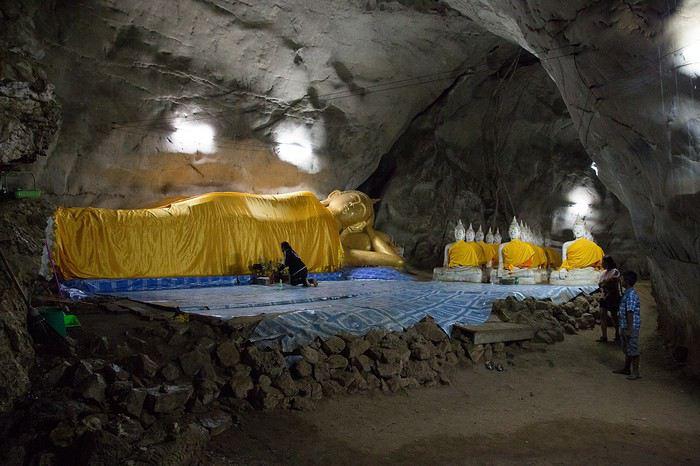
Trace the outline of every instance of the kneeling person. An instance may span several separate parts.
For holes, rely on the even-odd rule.
[[[306,266],[299,256],[292,248],[287,241],[281,243],[281,248],[284,255],[284,267],[289,269],[290,282],[291,286],[302,285],[305,287],[312,286],[318,286],[318,282],[314,279],[308,279],[308,271]]]

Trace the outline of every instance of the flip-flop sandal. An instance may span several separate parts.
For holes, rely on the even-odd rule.
[[[503,365],[499,363],[499,364],[496,365],[496,371],[501,372],[505,371],[504,370],[504,369]]]
[[[485,368],[489,370],[494,370],[494,366],[493,362],[489,361],[485,363]]]

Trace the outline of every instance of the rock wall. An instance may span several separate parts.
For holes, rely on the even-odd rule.
[[[68,2],[44,2],[34,15],[46,53],[44,62],[64,109],[65,119],[55,152],[35,168],[45,189],[60,196],[64,203],[115,206],[140,206],[166,197],[217,190],[229,190],[271,193],[307,189],[323,196],[333,189],[354,188],[370,175],[415,114],[426,108],[459,74],[453,72],[434,77],[435,71],[483,65],[486,52],[502,41],[453,11],[434,9],[428,1],[416,6],[395,3],[366,6],[364,1],[255,2],[255,6],[227,0],[123,1],[90,0],[79,8]],[[406,82],[406,77],[428,77]]]
[[[699,2],[625,1],[598,2],[590,0],[559,1],[549,0],[529,0],[518,2],[503,0],[447,0],[450,5],[496,34],[520,45],[540,57],[545,69],[558,88],[568,108],[584,146],[599,167],[601,180],[629,209],[636,235],[647,252],[655,291],[662,309],[659,319],[661,329],[673,343],[689,347],[696,373],[700,371],[700,289],[695,284],[700,282],[700,162],[697,115],[700,105],[695,96],[698,74],[697,20],[700,10]]]
[[[46,155],[53,141],[60,124],[60,108],[55,99],[54,90],[41,67],[37,64],[38,52],[33,41],[32,9],[20,2],[9,1],[0,6],[0,86],[0,166],[33,161],[38,157]]]
[[[30,387],[29,373],[34,364],[34,346],[27,327],[27,307],[21,295],[9,278],[4,265],[0,264],[0,414],[12,408],[14,402],[25,395]],[[43,226],[51,208],[48,204],[41,202],[0,201],[0,249],[26,294],[31,294],[33,281],[39,266],[43,244],[42,240]]]
[[[17,2],[9,0],[0,4],[0,171],[47,155],[54,141],[60,124],[61,110],[55,99],[52,86],[38,63],[41,53],[34,40],[33,7],[29,2]],[[30,388],[29,373],[34,363],[34,347],[27,328],[27,306],[11,279],[3,262],[0,266],[0,414],[11,409],[16,400],[24,396]],[[0,198],[0,250],[25,291],[29,292],[40,261],[44,225],[49,210],[46,203],[10,201]],[[16,182],[26,183],[25,179],[9,178],[8,185]]]
[[[629,215],[617,199],[599,181],[558,91],[535,58],[513,46],[504,45],[491,51],[487,60],[504,64],[492,73],[463,77],[426,110],[417,116],[382,161],[378,169],[361,187],[376,198],[381,198],[377,219],[378,227],[391,234],[413,266],[428,270],[442,263],[445,244],[453,241],[454,226],[460,218],[468,225],[499,228],[506,239],[508,226],[514,214],[556,241],[571,240],[571,228],[578,214],[585,218],[600,245],[624,267],[631,267],[641,272],[646,272],[645,259],[634,240]]]

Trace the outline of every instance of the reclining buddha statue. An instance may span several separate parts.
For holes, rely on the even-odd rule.
[[[592,239],[592,235],[587,229],[584,222],[579,217],[574,224],[573,228],[574,240],[564,243],[562,247],[562,263],[560,269],[556,272],[552,274],[551,283],[561,285],[594,285],[598,284],[601,272],[602,259],[604,255],[603,251]]]
[[[455,242],[449,244],[445,247],[444,254],[443,267],[435,268],[433,272],[433,279],[440,281],[459,281],[477,283],[482,283],[484,279],[483,265],[487,262],[480,246],[475,242],[475,234],[471,225],[467,231],[460,219],[454,231]]]
[[[515,216],[509,228],[510,241],[499,246],[499,262],[497,276],[498,280],[518,278],[518,284],[535,284],[541,281],[541,275],[537,270],[535,265],[536,259],[536,254],[533,246],[522,240],[522,229]]]
[[[373,205],[376,201],[360,191],[336,191],[330,193],[326,199],[320,202],[331,212],[337,223],[344,255],[343,266],[386,266],[398,268],[404,268],[404,261],[389,235],[374,229],[374,210]]]

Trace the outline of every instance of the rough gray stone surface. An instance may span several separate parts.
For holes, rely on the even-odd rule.
[[[592,229],[597,242],[623,266],[631,266],[642,272],[646,271],[646,265],[633,233],[628,213],[616,197],[605,188],[591,167],[591,161],[580,141],[576,128],[558,91],[538,62],[531,55],[506,44],[491,54],[492,59],[504,63],[503,69],[476,76],[466,76],[457,82],[428,108],[415,119],[383,159],[378,169],[362,187],[373,197],[382,199],[378,205],[377,226],[393,236],[413,266],[424,269],[431,269],[442,264],[445,245],[453,240],[454,227],[460,218],[467,225],[499,228],[506,242],[508,226],[514,214],[553,240],[567,241],[573,238],[571,229],[578,215],[583,215]]]
[[[54,93],[54,88],[37,60],[41,54],[41,50],[36,47],[32,39],[34,28],[32,17],[33,7],[30,2],[23,2],[8,0],[0,8],[0,166],[23,162],[33,162],[37,157],[46,156],[53,142],[61,122],[61,110]]]
[[[660,313],[660,329],[674,343],[689,347],[691,363],[700,372],[700,287],[687,285],[700,283],[700,162],[700,149],[697,138],[699,101],[694,97],[699,69],[693,58],[697,45],[693,36],[700,7],[697,2],[676,2],[672,5],[665,1],[633,2],[619,0],[601,3],[588,0],[561,2],[550,0],[529,0],[518,2],[506,0],[447,0],[449,4],[494,33],[522,46],[540,57],[544,68],[559,90],[586,150],[599,167],[600,180],[629,208],[635,233],[646,251],[655,291],[664,312]]]
[[[430,76],[438,70],[452,70],[470,65],[483,66],[486,52],[502,40],[455,12],[413,8],[396,3],[390,7],[368,11],[361,1],[319,0],[283,3],[265,0],[252,4],[222,0],[188,1],[91,1],[83,9],[60,3],[42,3],[32,17],[39,33],[37,41],[46,49],[44,62],[64,109],[64,123],[55,151],[36,168],[45,188],[71,202],[119,206],[137,206],[169,196],[218,190],[273,192],[307,189],[325,196],[331,189],[356,187],[369,176],[411,119],[433,101],[457,74],[421,80],[419,85],[398,88],[406,77]],[[190,144],[187,127],[197,132],[204,124],[214,133],[213,146]]]

